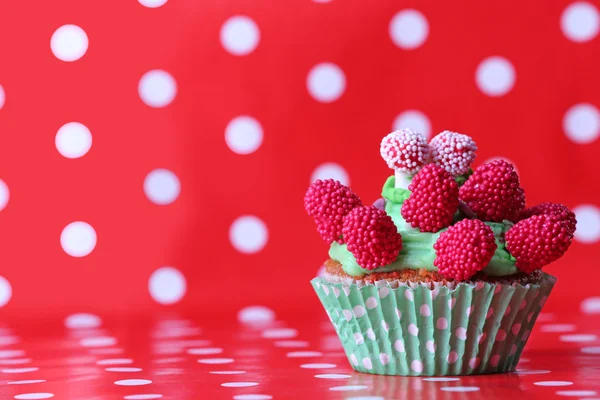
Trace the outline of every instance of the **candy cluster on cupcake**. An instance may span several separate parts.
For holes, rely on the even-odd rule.
[[[503,160],[491,161],[471,170],[478,149],[475,141],[467,135],[444,130],[429,141],[421,134],[407,128],[390,133],[382,139],[380,150],[381,157],[394,172],[383,185],[382,197],[372,205],[365,205],[351,189],[334,180],[318,180],[309,187],[304,199],[305,211],[312,217],[323,240],[330,244],[329,259],[326,263],[327,275],[371,280],[388,279],[462,282],[477,279],[520,278],[537,279],[539,270],[561,257],[568,249],[572,241],[576,225],[575,215],[563,204],[545,203],[526,208],[525,194],[513,165]]]

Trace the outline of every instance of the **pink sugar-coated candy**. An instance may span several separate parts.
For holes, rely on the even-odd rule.
[[[571,232],[575,232],[577,222],[575,214],[567,207],[565,205],[556,203],[547,202],[526,209],[521,212],[520,216],[520,220],[526,219],[534,215],[551,215],[559,219],[564,221],[567,225]]]
[[[380,153],[382,157],[386,162],[389,168],[402,171],[411,174],[417,173],[419,169],[429,161],[430,157],[430,151],[425,137],[421,134],[410,129],[402,129],[391,133],[383,138],[380,147]]]
[[[439,165],[454,176],[462,175],[468,172],[470,167],[476,156],[477,147],[472,138],[466,135],[446,130],[435,136],[429,143],[433,163]]]

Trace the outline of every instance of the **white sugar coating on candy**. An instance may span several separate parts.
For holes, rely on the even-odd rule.
[[[429,144],[431,152],[432,161],[446,170],[446,171],[455,176],[467,173],[476,156],[477,147],[472,138],[466,135],[449,131],[443,131],[432,139]]]
[[[380,146],[380,152],[381,156],[386,162],[389,168],[402,171],[408,173],[416,173],[429,159],[429,147],[425,138],[423,135],[410,129],[402,129],[391,133],[384,137]]]

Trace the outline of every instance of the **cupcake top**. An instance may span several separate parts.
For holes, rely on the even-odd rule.
[[[516,274],[533,273],[561,257],[570,246],[576,226],[575,215],[564,204],[544,203],[529,208],[525,208],[525,194],[513,165],[503,160],[491,161],[472,170],[471,165],[476,157],[477,145],[470,136],[445,130],[427,142],[423,135],[410,129],[403,129],[391,133],[383,138],[380,148],[381,157],[394,172],[384,183],[381,198],[371,205],[365,205],[351,189],[334,180],[317,180],[308,189],[304,198],[304,209],[314,220],[321,237],[330,244],[329,257],[340,264],[347,275],[358,277],[376,273],[415,269],[432,271],[449,280],[464,281],[479,273],[493,277],[508,277]]]

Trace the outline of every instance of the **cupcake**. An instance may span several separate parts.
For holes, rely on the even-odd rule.
[[[471,170],[477,149],[475,142],[466,135],[445,130],[427,142],[424,136],[408,128],[388,134],[381,142],[380,155],[394,172],[384,183],[381,198],[367,206],[351,189],[334,180],[317,180],[307,190],[304,200],[305,211],[313,218],[320,235],[330,246],[323,277],[314,278],[311,283],[334,326],[352,367],[357,371],[374,374],[424,376],[467,375],[514,371],[535,322],[555,283],[555,278],[543,272],[542,268],[561,257],[571,245],[576,224],[575,215],[563,204],[547,203],[525,208],[525,194],[513,165],[503,160],[494,160]]]

